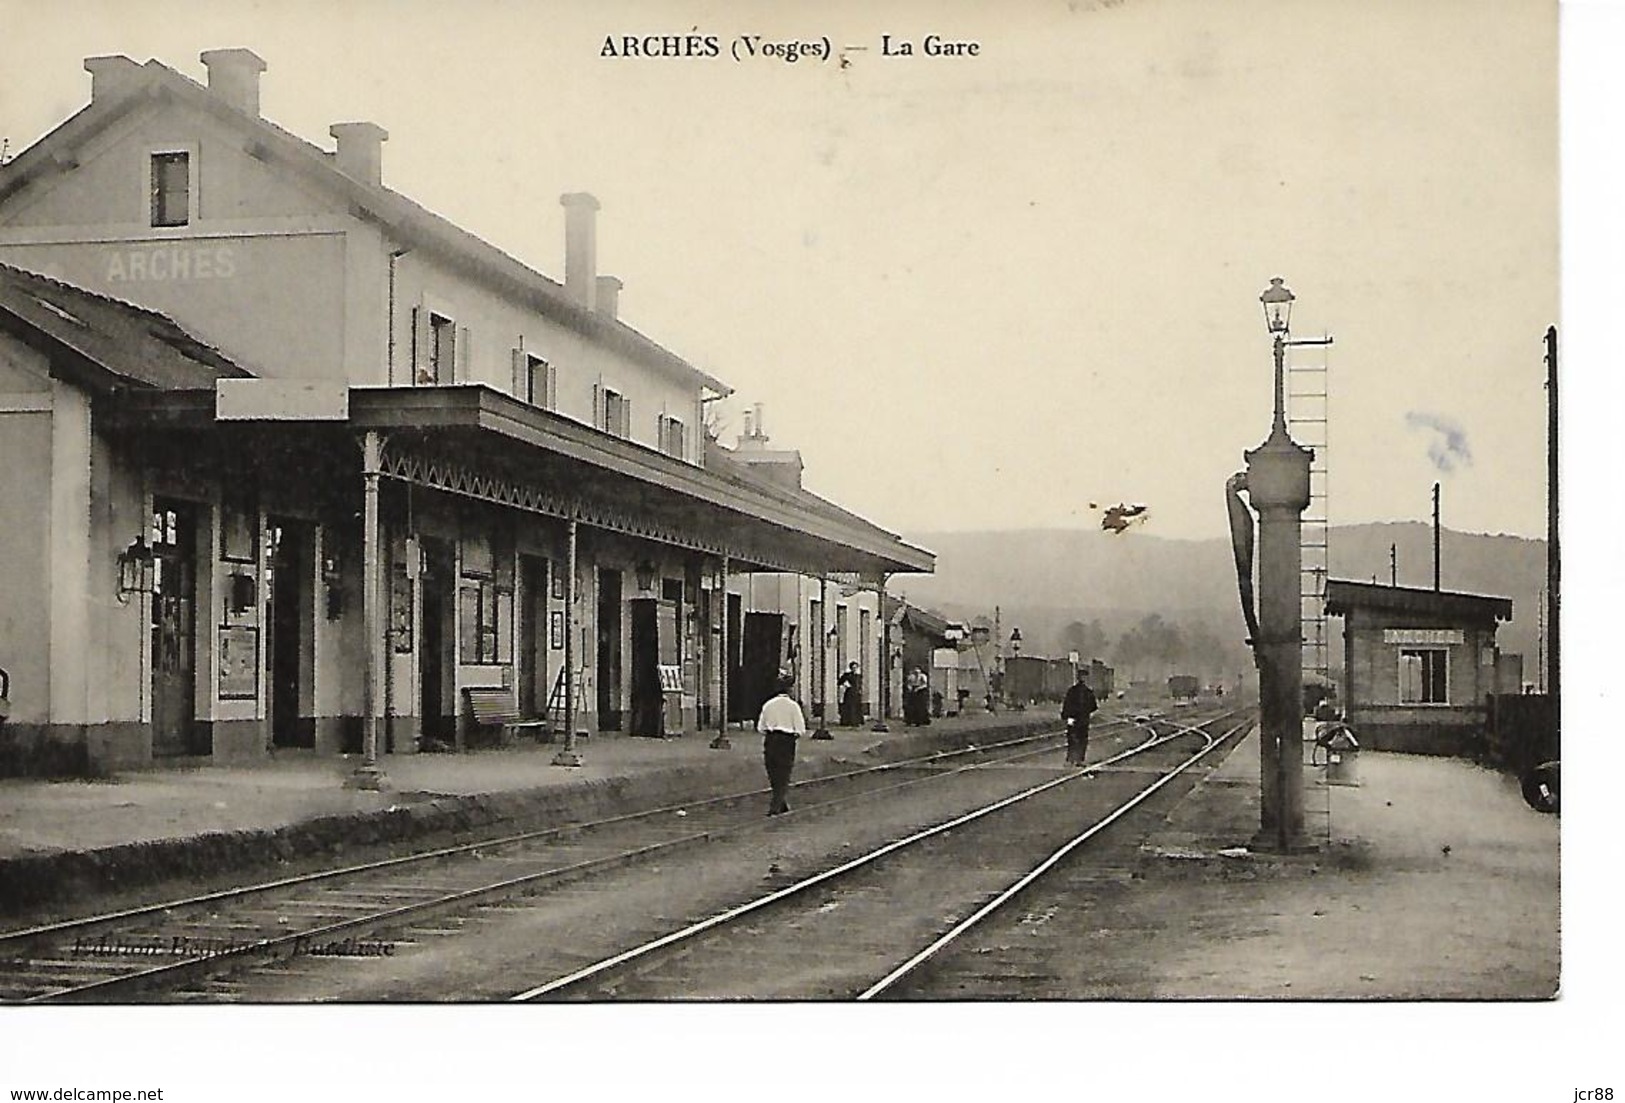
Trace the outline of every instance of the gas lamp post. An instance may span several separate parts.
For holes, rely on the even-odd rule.
[[[1285,852],[1305,848],[1302,769],[1301,516],[1309,504],[1312,451],[1293,442],[1286,423],[1285,350],[1291,343],[1289,326],[1294,294],[1276,277],[1260,297],[1272,343],[1274,367],[1274,407],[1271,432],[1261,446],[1245,453],[1245,483],[1251,507],[1258,517],[1258,630],[1254,645],[1260,680],[1261,746],[1260,764],[1261,820],[1257,845]]]

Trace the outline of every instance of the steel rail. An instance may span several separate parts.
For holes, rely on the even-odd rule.
[[[538,829],[466,843],[177,898],[115,911],[0,932],[0,956],[19,944],[59,937],[110,924],[159,916],[167,913],[347,877],[535,841],[567,833],[575,833],[737,802],[760,796],[766,789],[759,788],[611,816],[597,820]],[[963,755],[984,754],[1028,743],[1054,740],[1060,732],[1042,732],[983,745],[973,745],[821,776],[797,783],[798,787],[822,784],[923,765]],[[1130,723],[1129,718],[1116,718],[1111,723]]]
[[[178,981],[255,958],[280,957],[304,943],[313,943],[498,896],[510,895],[530,886],[624,864],[671,849],[752,829],[747,824],[725,825],[468,888],[316,926],[262,938],[74,986],[42,993],[17,1002],[26,1003],[61,1002],[105,995],[116,990],[146,986],[159,981]],[[281,888],[303,887],[347,875],[358,875],[563,835],[641,820],[653,820],[664,814],[739,801],[759,795],[762,790],[750,791],[613,817],[590,823],[556,827],[250,886],[11,933],[0,937],[0,950],[9,942],[32,941],[130,917],[143,918],[184,907],[249,897]],[[810,785],[879,774],[970,754],[981,754],[1053,740],[1061,733],[1045,732],[982,746],[976,745],[825,776],[800,783]],[[978,762],[809,805],[808,809],[821,809],[951,777],[987,765]],[[1048,746],[1023,750],[999,761],[1013,761],[1050,751]]]
[[[886,991],[977,925],[1039,879],[1074,850],[1125,815],[1238,732],[1250,726],[1245,722],[1220,737],[1193,729],[1180,734],[1200,734],[1205,742],[1201,749],[1055,851],[1026,874],[925,948],[897,967],[858,996],[858,1001],[868,1001]]]
[[[1090,774],[1097,770],[1193,733],[1209,738],[1198,729],[1172,721],[1148,719],[1140,723],[1149,730],[1154,723],[1173,723],[1179,730],[1167,735],[1153,735],[1138,745],[1079,770],[1039,784],[939,824],[912,833],[834,867],[620,953],[509,997],[509,1002],[527,1002],[572,987],[665,948],[693,938],[871,864],[888,855]],[[1224,714],[1208,723],[1223,721]],[[977,769],[970,765],[963,770]]]

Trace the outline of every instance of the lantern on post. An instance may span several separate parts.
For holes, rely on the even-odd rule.
[[[152,550],[147,544],[143,535],[138,535],[125,550],[120,553],[117,559],[118,571],[118,596],[121,601],[125,601],[132,595],[152,593],[154,588],[155,560]]]

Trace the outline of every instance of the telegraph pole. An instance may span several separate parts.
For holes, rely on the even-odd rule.
[[[1561,731],[1560,678],[1560,641],[1559,466],[1558,340],[1556,326],[1549,326],[1545,336],[1547,373],[1548,433],[1548,538],[1548,590],[1546,619],[1548,690],[1553,700],[1554,716]]]
[[[1440,499],[1441,483],[1435,482],[1432,489],[1433,551],[1433,590],[1437,592],[1441,591],[1441,536],[1440,513]]]

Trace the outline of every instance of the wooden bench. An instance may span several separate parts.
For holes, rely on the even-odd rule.
[[[519,714],[513,691],[499,688],[465,688],[464,692],[469,708],[469,712],[475,727],[499,729],[500,745],[510,745],[516,735],[522,732],[529,732],[545,739],[552,731],[546,719],[523,719]]]

